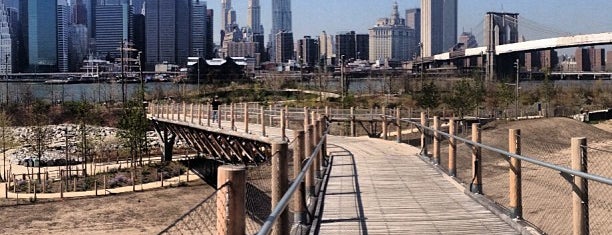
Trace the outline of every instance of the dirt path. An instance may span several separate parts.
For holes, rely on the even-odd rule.
[[[171,188],[101,197],[65,200],[25,205],[0,207],[3,215],[0,219],[0,234],[155,234],[162,230],[187,211],[214,191],[211,187],[199,181],[188,187]],[[4,206],[8,203],[15,204],[14,200],[9,202],[1,201]]]

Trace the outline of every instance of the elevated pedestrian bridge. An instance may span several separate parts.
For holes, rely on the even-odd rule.
[[[210,107],[203,104],[173,104],[152,104],[149,108],[149,117],[159,129],[160,135],[178,136],[204,156],[231,165],[247,165],[246,198],[234,195],[241,183],[219,180],[217,193],[205,200],[216,200],[217,209],[221,206],[227,210],[209,209],[217,223],[206,221],[186,221],[206,203],[202,203],[164,230],[163,234],[195,232],[214,233],[231,229],[223,222],[238,215],[243,219],[232,220],[232,228],[250,234],[508,234],[535,233],[564,234],[572,232],[606,234],[610,232],[612,179],[607,175],[588,174],[580,158],[586,156],[586,143],[576,138],[571,155],[578,159],[577,164],[571,168],[551,164],[520,155],[520,131],[512,130],[501,138],[508,138],[508,151],[485,145],[481,139],[480,126],[475,122],[470,129],[457,133],[458,120],[451,119],[443,126],[439,117],[429,118],[422,112],[420,118],[401,110],[370,110],[294,109],[243,104],[224,106],[219,109],[219,120],[213,123]],[[382,131],[379,138],[339,136],[335,134],[365,135],[364,131],[355,130],[357,120],[368,120],[379,123]],[[392,129],[398,134],[392,142],[388,140]],[[237,198],[245,201],[236,204],[226,201]],[[588,191],[587,181],[596,186]],[[252,177],[259,167],[265,170]],[[246,203],[246,208],[234,207]],[[208,226],[193,227],[194,223]]]

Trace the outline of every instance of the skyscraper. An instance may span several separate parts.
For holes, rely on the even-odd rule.
[[[294,53],[293,32],[288,32],[282,31],[275,34],[275,47],[276,45],[275,52],[275,62],[279,64],[284,63],[291,59],[295,59],[294,57]]]
[[[0,67],[0,73],[3,74],[12,72],[12,68],[11,57],[13,53],[12,50],[12,43],[9,24],[9,20],[8,15],[3,3],[0,1],[0,62],[1,60]]]
[[[398,62],[412,59],[415,50],[414,30],[405,25],[405,19],[399,18],[398,6],[396,2],[393,6],[391,18],[387,18],[379,19],[376,26],[369,29],[369,60],[373,63],[377,62],[381,63],[385,63],[389,61],[393,61]]]
[[[423,49],[422,53],[424,57],[427,57],[447,51],[455,45],[457,41],[457,0],[422,0],[421,3],[421,38]]]
[[[22,0],[20,6],[22,24],[24,27],[23,31],[27,54],[27,70],[33,72],[53,72],[57,70],[57,0]]]
[[[231,0],[221,0],[221,30],[225,32],[230,30],[231,29],[230,25],[231,23],[232,22],[228,21],[231,9],[232,9],[231,4]],[[221,42],[223,40],[222,38]]]
[[[346,60],[352,60],[356,59],[356,47],[355,42],[356,38],[355,35],[356,35],[354,31],[349,31],[351,32],[345,32],[335,35],[335,43],[336,53],[339,59],[340,59],[343,55]]]
[[[96,51],[99,57],[103,58],[108,55],[112,56],[114,58],[118,58],[122,55],[118,49],[123,42],[133,42],[133,7],[126,4],[118,4],[116,5],[100,5],[96,6],[95,24],[96,26],[95,30],[96,40]]]
[[[333,39],[332,35],[329,35],[324,31],[320,34],[319,39],[319,57],[325,61],[322,61],[322,62],[324,66],[331,65],[333,64],[332,58],[335,56],[334,53],[334,46]]]
[[[297,52],[298,59],[301,59],[300,63],[308,67],[314,67],[318,62],[318,45],[317,41],[309,36],[305,36],[303,39],[299,39],[297,43],[298,47],[296,48]]]
[[[69,67],[69,52],[70,30],[70,23],[71,19],[70,12],[70,7],[66,0],[58,0],[57,13],[57,66],[59,72],[67,72]]]
[[[207,23],[206,28],[207,26],[206,39],[206,53],[205,55],[206,59],[211,59],[215,57],[214,44],[213,40],[214,34],[213,30],[214,22],[214,10],[212,9],[207,9]]]
[[[252,29],[253,34],[263,34],[263,27],[261,24],[260,1],[258,0],[249,0],[248,3],[248,11],[247,26]]]
[[[190,56],[204,57],[207,53],[206,49],[207,37],[206,39],[207,31],[207,6],[205,1],[201,0],[192,0],[191,11],[191,23]]]
[[[422,41],[421,40],[421,9],[419,8],[414,8],[406,10],[406,26],[415,30],[415,39],[417,43]]]
[[[189,11],[189,0],[178,0],[174,1],[160,0],[147,0],[146,4],[146,33],[147,37],[146,48],[146,59],[147,67],[152,67],[158,63],[166,62],[171,64],[186,65],[188,54],[189,56],[189,39],[190,35],[189,30],[189,14],[184,14]]]
[[[75,24],[79,24],[86,25],[87,23],[87,10],[86,6],[83,2],[83,0],[76,0],[75,4],[73,5],[72,6],[72,23]]]
[[[272,26],[270,36],[271,41],[270,54],[276,56],[277,53],[273,52],[277,47],[275,44],[277,40],[271,40],[276,37],[277,33],[282,31],[287,32],[292,32],[292,23],[291,0],[272,0]],[[277,59],[271,58],[277,61]]]

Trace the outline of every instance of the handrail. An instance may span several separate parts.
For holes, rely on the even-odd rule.
[[[268,217],[256,235],[266,235],[270,234],[272,228],[278,217],[286,208],[293,195],[304,179],[307,172],[314,161],[313,160],[320,152],[325,139],[326,138],[322,138],[313,151],[309,158],[304,165],[298,176],[297,176],[272,212]],[[329,128],[328,128],[322,136],[327,136]]]
[[[562,173],[570,174],[576,176],[595,181],[608,185],[612,185],[612,179],[592,174],[582,172],[574,170],[564,167],[531,158],[527,156],[524,156],[512,153],[492,147],[466,139],[456,136],[451,137],[467,144],[476,146],[507,156],[511,157],[540,166],[558,171]],[[444,136],[451,138],[450,134],[440,131],[434,129],[426,126],[422,126],[420,123],[412,121],[405,118],[400,119],[400,120],[417,126],[437,133]]]

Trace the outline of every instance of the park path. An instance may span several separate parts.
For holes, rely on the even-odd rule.
[[[322,212],[316,234],[517,234],[517,232],[495,215],[463,193],[462,189],[417,157],[418,149],[405,144],[363,137],[358,138],[330,136],[328,140],[331,166],[327,184],[324,189]]]

